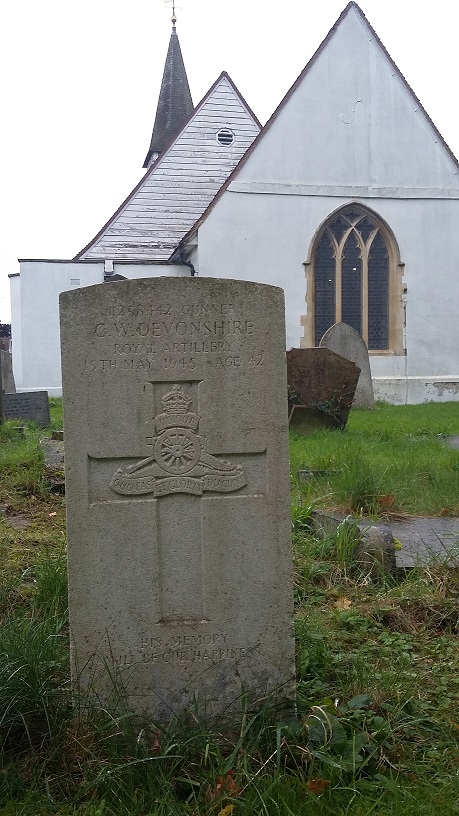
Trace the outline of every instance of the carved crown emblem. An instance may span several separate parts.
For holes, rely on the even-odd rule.
[[[186,414],[192,402],[192,398],[185,395],[181,390],[180,385],[177,384],[173,386],[172,390],[163,396],[161,400],[164,412],[168,414],[172,413],[177,414]]]
[[[188,411],[194,399],[182,391],[180,384],[174,384],[172,388],[168,393],[164,394],[161,400],[163,411],[155,417],[155,427],[158,433],[168,428],[177,427],[188,428],[193,431],[197,431],[199,426],[200,417],[195,413]]]

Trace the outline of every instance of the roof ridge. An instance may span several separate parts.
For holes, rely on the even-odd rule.
[[[148,179],[160,165],[182,133],[189,125],[193,119],[199,112],[221,82],[224,77],[227,80],[236,94],[243,104],[256,125],[261,129],[261,124],[239,91],[234,82],[226,71],[222,71],[206,93],[194,108],[186,121],[177,133],[172,136],[161,154],[150,165],[139,181],[113,214],[92,239],[74,256],[73,261],[83,260],[82,256],[84,255],[97,243],[104,233],[128,205]]]
[[[430,124],[439,140],[456,166],[459,168],[458,160],[432,120],[413,90],[389,53],[357,2],[350,0],[324,38],[310,59],[302,70],[268,120],[236,166],[225,181],[212,201],[193,226],[181,240],[179,246],[185,244],[204,221],[218,200],[232,182],[278,116],[281,111],[334,35],[345,18],[351,10],[355,10],[368,28],[376,42],[402,82]]]

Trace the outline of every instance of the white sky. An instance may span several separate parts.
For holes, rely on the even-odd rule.
[[[16,258],[72,258],[99,230],[143,175],[142,165],[149,145],[171,26],[171,10],[158,0],[4,0],[0,9],[0,75],[2,79],[0,141],[0,322],[10,321],[8,274],[20,271]],[[227,71],[261,122],[265,123],[345,7],[345,0],[281,3],[270,0],[177,0],[177,29],[194,103],[200,100],[223,69]],[[435,4],[414,0],[361,0],[361,8],[454,153],[459,156],[459,108],[457,96],[457,32],[459,28],[459,5],[453,0],[436,0]]]

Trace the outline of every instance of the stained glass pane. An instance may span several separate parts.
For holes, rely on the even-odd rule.
[[[361,335],[362,333],[362,260],[360,256],[360,248],[354,231],[352,231],[348,237],[345,244],[342,257],[342,311],[341,320],[351,326]]]
[[[352,223],[354,223],[362,217],[362,213],[358,211],[353,209],[349,209],[344,212],[345,217]]]
[[[365,217],[357,226],[358,231],[362,237],[365,244],[373,231],[375,230],[376,226],[368,217]]]
[[[315,273],[315,345],[318,346],[321,339],[326,330],[336,322],[335,317],[335,260],[334,253],[330,236],[325,232],[322,237],[316,250],[314,267]]]
[[[349,224],[340,214],[335,220],[329,227],[337,242],[339,244],[344,234],[349,228]]]
[[[389,345],[389,261],[387,248],[383,237],[379,231],[373,240],[370,250],[368,262],[368,349],[387,349]]]

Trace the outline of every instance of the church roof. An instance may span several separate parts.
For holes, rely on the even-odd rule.
[[[450,160],[459,168],[458,161],[422,105],[400,70],[395,63],[358,4],[352,0],[345,8],[323,41],[278,106],[240,161],[225,181],[218,193],[198,220],[183,238],[180,243],[181,246],[185,245],[195,234],[231,183],[236,180],[239,173],[250,157],[256,150],[304,79],[311,72],[317,61],[337,32],[343,22],[350,12],[354,11],[358,16],[390,65],[393,75],[398,77],[413,103],[415,108],[425,117],[426,122],[433,132],[435,140],[443,146]]]
[[[179,132],[189,118],[193,110],[193,104],[185,68],[175,24],[173,24],[164,70],[150,146],[143,165],[144,169],[148,167],[154,154],[161,154],[172,138]]]
[[[181,239],[199,218],[260,131],[261,125],[226,72],[223,72],[195,109],[179,134],[172,138],[137,186],[92,241],[73,260],[103,259],[167,261]]]

